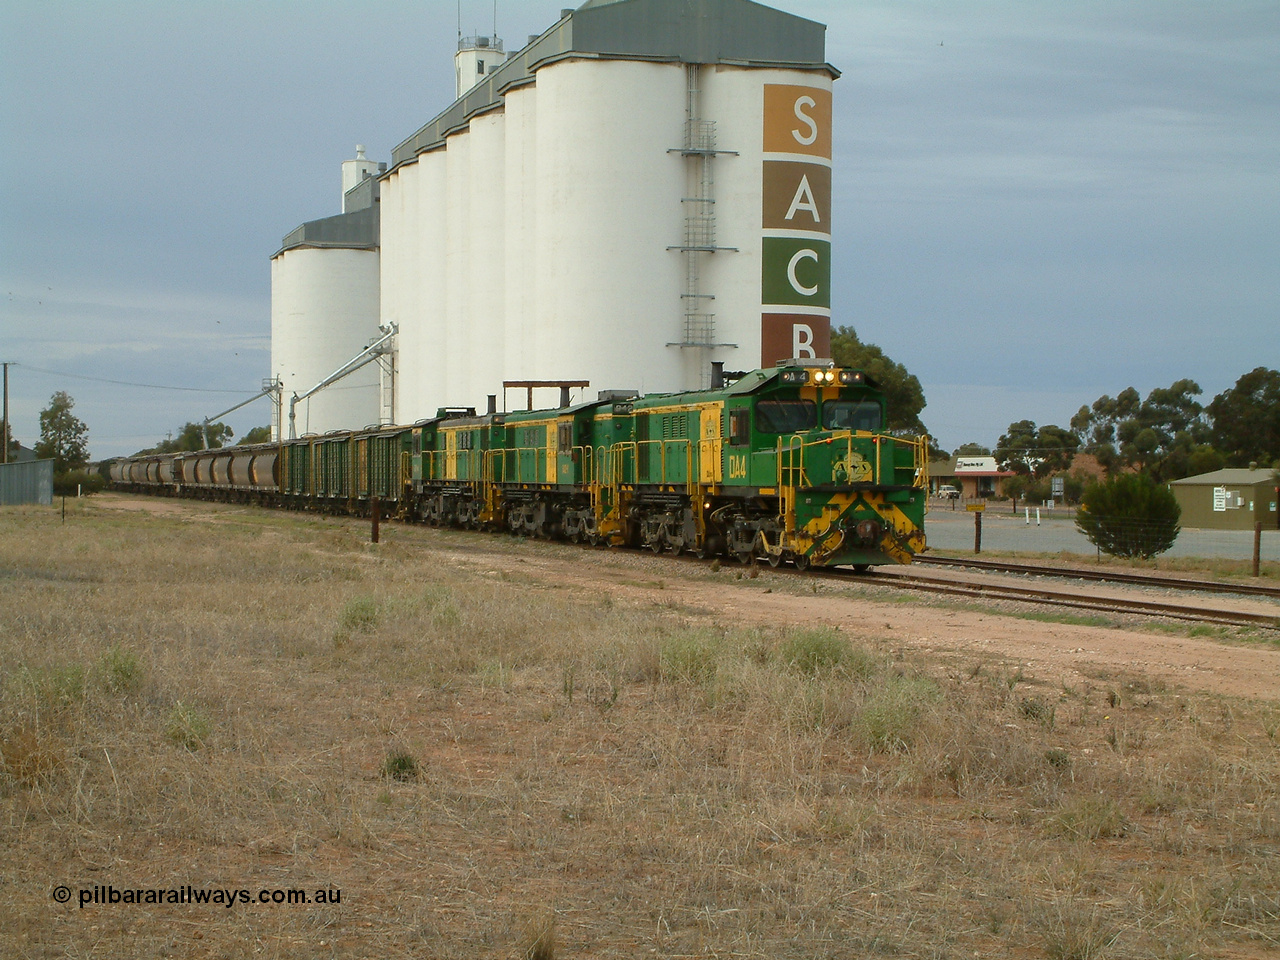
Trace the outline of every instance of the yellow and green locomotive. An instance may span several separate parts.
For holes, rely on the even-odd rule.
[[[711,555],[794,563],[797,567],[905,563],[924,547],[923,518],[927,480],[927,439],[896,437],[885,432],[885,397],[860,371],[836,368],[832,363],[796,361],[723,379],[708,390],[643,396],[607,391],[594,401],[556,409],[476,416],[472,410],[449,411],[415,426],[410,487],[404,494],[408,511],[421,520],[502,529],[525,535]]]
[[[767,369],[727,376],[717,369],[710,390],[644,396],[608,390],[593,401],[551,409],[477,415],[475,408],[447,408],[413,426],[372,428],[251,447],[132,458],[111,465],[112,479],[122,488],[340,512],[367,513],[375,504],[410,521],[508,531],[520,535],[731,557],[805,567],[905,563],[925,548],[923,521],[927,483],[927,437],[901,438],[886,432],[885,397],[861,371],[836,367],[831,361],[795,360]]]

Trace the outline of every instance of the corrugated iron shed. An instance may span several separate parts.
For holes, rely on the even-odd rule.
[[[35,505],[51,506],[53,501],[53,459],[0,464],[0,506]]]

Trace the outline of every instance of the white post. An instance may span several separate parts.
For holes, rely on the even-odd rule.
[[[1025,517],[1026,525],[1030,525],[1030,507],[1024,508],[1025,512]]]
[[[1037,507],[1036,512],[1036,521],[1038,527],[1041,522],[1041,512],[1039,507]]]

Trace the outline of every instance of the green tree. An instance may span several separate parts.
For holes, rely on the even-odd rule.
[[[252,428],[241,437],[237,442],[241,445],[246,445],[264,443],[271,441],[271,428],[268,426],[260,426]]]
[[[919,416],[926,405],[925,395],[918,379],[901,364],[894,362],[876,345],[862,342],[853,327],[841,326],[831,332],[831,357],[838,365],[863,370],[877,383],[885,395],[888,408],[888,428],[890,432],[914,435],[928,433]]]
[[[88,462],[87,438],[88,427],[70,412],[75,404],[70,395],[63,391],[57,391],[51,398],[50,405],[39,414],[41,436],[34,449],[36,456],[41,459],[53,459],[55,475],[83,468]]]
[[[1114,398],[1105,395],[1096,400],[1092,406],[1082,406],[1070,422],[1071,428],[1084,444],[1084,451],[1096,457],[1101,465],[1110,472],[1118,463],[1119,457],[1116,445],[1116,430],[1118,424],[1135,416],[1141,405],[1141,397],[1134,388],[1129,387]]]
[[[1001,468],[1023,474],[1030,474],[1039,480],[1053,473],[1065,471],[1070,465],[1080,442],[1076,434],[1052,424],[1039,427],[1032,421],[1024,420],[1010,424],[1008,432],[1000,437],[995,449],[994,455]]]
[[[1203,391],[1194,380],[1184,379],[1174,382],[1170,387],[1153,389],[1144,401],[1131,386],[1115,398],[1103,396],[1090,407],[1082,407],[1071,421],[1072,430],[1085,445],[1085,451],[1094,455],[1110,473],[1126,467],[1150,473],[1156,479],[1167,481],[1186,476],[1191,463],[1208,459],[1202,448],[1211,437],[1202,405],[1195,399]]]
[[[975,442],[969,442],[962,445],[955,450],[955,457],[975,457],[992,456],[992,451],[990,448]]]
[[[1212,422],[1211,433],[1213,446],[1224,455],[1227,463],[1237,466],[1247,466],[1251,461],[1263,464],[1280,463],[1280,371],[1257,366],[1253,371],[1240,377],[1234,386],[1213,398],[1207,409]]]
[[[156,453],[192,452],[205,449],[205,427],[203,423],[187,422],[180,430],[176,437],[167,438],[153,447],[138,452],[135,456]],[[234,436],[232,428],[222,423],[210,423],[207,428],[208,449],[220,448]]]
[[[1168,487],[1141,473],[1126,473],[1116,475],[1101,483],[1091,483],[1086,487],[1075,523],[1083,534],[1103,552],[1119,557],[1148,559],[1168,550],[1173,544],[1179,532],[1180,507]]]

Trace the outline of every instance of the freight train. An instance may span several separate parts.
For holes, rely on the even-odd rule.
[[[865,373],[826,361],[790,360],[772,368],[727,375],[717,369],[710,390],[640,396],[631,392],[603,391],[595,401],[533,411],[476,413],[475,408],[446,408],[411,426],[381,426],[266,444],[118,459],[109,463],[109,479],[116,489],[356,514],[377,510],[408,520],[652,550],[792,564],[798,568],[906,563],[925,548],[923,524],[928,478],[928,438],[901,438],[886,432],[886,397]]]

